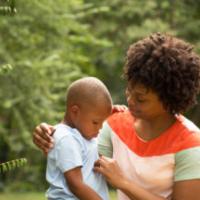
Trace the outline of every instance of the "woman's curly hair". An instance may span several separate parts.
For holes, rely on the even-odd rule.
[[[166,34],[155,33],[148,37],[143,39],[132,45],[128,48],[127,54],[126,63],[124,67],[124,75],[127,81],[133,84],[142,84],[146,87],[152,90],[157,94],[164,106],[169,112],[174,113],[180,113],[186,111],[190,107],[196,103],[196,97],[200,89],[200,58],[197,54],[192,51],[192,46],[182,40],[179,39]]]

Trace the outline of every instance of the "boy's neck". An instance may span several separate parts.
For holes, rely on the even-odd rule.
[[[65,113],[64,118],[61,123],[63,123],[73,128],[75,128],[75,127],[70,117],[67,113]]]

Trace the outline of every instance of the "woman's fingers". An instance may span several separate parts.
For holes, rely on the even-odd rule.
[[[123,112],[127,110],[128,109],[127,106],[123,105],[113,105],[112,112],[113,113],[119,112]]]
[[[107,166],[112,164],[116,161],[114,159],[103,156],[102,155],[99,159],[101,167],[102,166],[107,167]]]
[[[52,138],[47,136],[51,136],[53,133],[55,129],[54,127],[48,124],[43,122],[44,123],[42,123],[38,126],[36,128],[36,132],[37,130],[38,134],[42,135],[46,135],[44,136],[47,137],[49,138],[47,139]],[[43,134],[44,133],[46,134]]]
[[[94,170],[104,175],[105,177],[108,172],[109,174],[109,172],[111,168],[111,166],[114,161],[113,159],[103,156],[102,156],[95,162],[94,166]]]
[[[120,184],[120,180],[121,182],[124,178],[124,175],[121,170],[116,160],[103,156],[101,156],[95,163],[94,170],[97,172],[101,173],[112,186],[118,188]]]
[[[33,142],[41,149],[42,149],[45,154],[48,153],[48,152],[53,146],[54,141],[53,140],[52,136],[51,136],[54,130],[54,127],[49,125],[45,123],[41,123],[40,125],[36,127],[33,133]]]
[[[53,147],[53,143],[45,140],[44,138],[40,137],[41,136],[36,134],[33,138],[33,142],[41,149],[46,153],[50,150],[49,149]]]

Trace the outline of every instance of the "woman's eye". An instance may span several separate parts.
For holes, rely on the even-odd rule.
[[[146,101],[143,99],[138,99],[136,100],[140,103],[144,103]]]

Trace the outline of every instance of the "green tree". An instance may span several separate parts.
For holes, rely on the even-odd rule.
[[[200,15],[199,13],[200,1],[188,0],[179,1],[177,0],[154,0],[150,1],[142,0],[138,1],[134,0],[111,0],[113,1],[105,0],[84,0],[91,7],[101,7],[106,6],[109,11],[101,13],[96,13],[93,15],[89,15],[83,20],[89,23],[93,32],[96,37],[107,39],[111,44],[111,45],[103,49],[97,49],[96,51],[92,51],[93,62],[97,70],[99,75],[107,84],[111,90],[115,102],[125,103],[124,92],[125,86],[122,77],[120,80],[120,77],[125,60],[126,52],[130,44],[154,32],[164,32],[172,34],[184,39],[194,44],[196,51],[200,53],[200,38],[199,34],[200,22]],[[199,119],[200,106],[196,105],[187,115],[195,122],[200,125],[200,117]]]
[[[0,70],[5,72],[0,75],[0,149],[5,150],[0,152],[0,160],[5,161],[20,157],[27,157],[30,167],[26,167],[18,174],[12,172],[5,175],[4,179],[10,183],[15,177],[15,184],[21,176],[25,176],[30,186],[23,186],[26,188],[34,186],[41,189],[43,187],[45,163],[44,158],[41,153],[37,154],[31,139],[34,126],[42,121],[46,121],[55,124],[62,118],[64,108],[65,90],[69,83],[78,77],[86,75],[95,75],[102,79],[108,86],[111,91],[115,103],[125,103],[124,90],[125,84],[121,76],[127,49],[130,44],[154,32],[166,32],[180,37],[194,44],[196,49],[200,52],[199,21],[200,16],[199,11],[200,0],[184,0],[180,1],[176,0],[153,0],[149,1],[143,0],[138,1],[134,0],[100,0],[59,0],[55,1],[51,0],[37,0],[33,1],[19,0],[15,2],[15,7],[17,11],[16,15],[0,15],[0,66]],[[200,124],[199,114],[200,110],[199,104],[186,114],[195,122]],[[6,71],[5,65],[12,66],[12,70]]]
[[[34,126],[42,121],[47,121],[54,124],[58,122],[62,119],[65,107],[64,105],[66,89],[70,82],[79,77],[86,75],[95,75],[96,73],[88,51],[94,45],[101,48],[108,44],[103,41],[95,37],[91,33],[87,24],[79,20],[86,15],[85,11],[79,8],[83,6],[83,2],[79,0],[68,0],[70,1],[60,0],[56,1],[50,0],[38,0],[32,1],[18,0],[16,5],[18,12],[15,16],[1,16],[0,21],[0,31],[1,35],[0,40],[1,44],[0,51],[0,65],[4,67],[7,63],[14,68],[8,73],[0,76],[0,83],[1,87],[0,98],[0,132],[0,146],[4,151],[0,151],[1,162],[3,162],[20,157],[26,157],[30,166],[26,168],[19,174],[10,173],[5,175],[4,179],[12,183],[13,178],[17,181],[22,175],[26,177],[27,182],[34,187],[41,188],[41,179],[46,180],[41,175],[44,169],[43,165],[37,165],[44,163],[44,159],[41,154],[37,154],[34,146],[32,143],[32,131]]]

